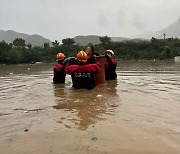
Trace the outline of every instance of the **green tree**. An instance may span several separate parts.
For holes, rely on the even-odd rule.
[[[167,45],[161,53],[161,59],[168,59],[172,58],[172,52],[170,47],[168,46]]]
[[[1,50],[0,51],[5,50],[9,50],[11,48],[4,40],[0,42],[0,48]]]
[[[27,46],[30,50],[32,47],[32,45],[31,44],[27,44]]]
[[[25,41],[25,40],[20,38],[16,38],[13,42],[13,44],[15,47],[22,48],[26,46]]]
[[[53,47],[59,46],[60,43],[56,40],[52,42]]]
[[[8,63],[12,63],[16,64],[17,63],[21,63],[23,57],[22,56],[21,52],[18,51],[18,49],[14,49],[16,48],[12,49],[6,53]]]
[[[73,38],[67,38],[62,40],[63,45],[65,45],[72,46],[75,42]]]
[[[158,40],[154,37],[152,37],[151,40],[151,42],[156,42]]]
[[[50,47],[49,43],[44,43],[44,47],[45,49],[49,49]]]
[[[111,43],[111,38],[106,35],[106,36],[101,37],[99,38],[100,42],[104,45]]]
[[[9,46],[4,40],[0,42],[0,63],[6,63],[7,61],[7,54],[6,54],[11,48],[10,44]]]

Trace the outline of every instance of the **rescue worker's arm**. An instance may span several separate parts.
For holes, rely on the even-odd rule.
[[[101,71],[101,67],[100,63],[96,60],[94,64],[89,64],[90,71],[94,72],[98,72]]]
[[[66,65],[65,72],[70,75],[71,75],[70,72],[70,64],[68,62]]]
[[[117,61],[113,58],[111,58],[107,55],[105,55],[106,59],[109,63],[111,65],[115,65],[116,66],[117,65]]]
[[[67,64],[66,69],[65,70],[67,74],[71,75],[78,69],[79,65],[73,65]]]
[[[54,73],[53,82],[56,83],[57,83],[57,80],[58,72],[54,67]]]
[[[88,59],[88,63],[91,63],[92,64],[96,62],[96,56],[94,55],[89,58]]]
[[[99,62],[95,61],[97,62],[95,64],[91,64],[79,65],[71,65],[67,66],[66,73],[72,75],[73,73],[77,71],[78,72],[82,72],[80,73],[87,72],[97,72],[101,70],[101,64],[100,66]]]
[[[73,71],[72,73],[72,68],[75,68],[73,67],[69,67],[72,65],[76,65],[77,63],[77,61],[75,57],[69,57],[68,60],[65,65],[65,73],[71,75],[72,75]]]
[[[70,58],[66,58],[64,61],[64,64],[68,64],[69,62],[70,65],[78,63],[77,62],[77,61],[75,57],[68,57]]]
[[[95,51],[94,55],[95,53],[95,56],[99,56],[99,53]]]
[[[69,64],[72,65],[77,63],[77,61],[75,57],[71,57],[69,61]]]

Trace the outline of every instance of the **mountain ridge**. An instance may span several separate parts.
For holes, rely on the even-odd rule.
[[[26,42],[26,44],[32,44],[32,46],[43,46],[45,42],[46,43],[50,43],[51,45],[51,41],[48,39],[47,39],[40,35],[36,34],[31,35],[24,33],[17,32],[12,30],[6,30],[8,31],[2,30],[0,30],[0,41],[4,40],[7,43],[12,43],[14,39],[19,38],[21,38],[25,40]]]
[[[89,45],[87,44],[92,43],[93,45],[100,44],[101,43],[99,39],[101,36],[95,35],[85,35],[87,36],[83,35],[79,35],[81,36],[77,36],[72,39],[74,39],[76,44],[83,45]],[[130,38],[120,37],[111,37],[111,40],[114,42],[118,42],[130,40]]]
[[[137,41],[135,42],[142,41],[147,41],[154,37],[158,39],[163,39],[164,35],[163,37],[164,32],[166,34],[166,38],[171,38],[173,37],[180,38],[180,19],[179,19],[172,23],[168,26],[158,31],[149,32],[147,33],[138,35],[132,38],[122,37],[111,37],[111,38],[113,42],[132,41]],[[25,40],[26,42],[26,44],[32,44],[32,46],[42,46],[45,44],[43,43],[48,43],[51,45],[52,45],[52,41],[40,35],[36,34],[31,35],[24,33],[16,32],[12,30],[6,30],[8,31],[2,30],[0,30],[0,41],[4,40],[4,41],[8,43],[12,43],[14,39],[19,38],[21,38]],[[81,36],[76,36],[72,39],[74,39],[76,44],[83,45],[87,45],[90,43],[92,43],[94,45],[101,43],[99,39],[101,37],[97,35],[85,35],[87,36],[79,35]]]

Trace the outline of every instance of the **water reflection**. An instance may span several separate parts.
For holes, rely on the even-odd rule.
[[[95,89],[88,91],[90,90],[85,90],[83,89],[79,90],[75,90],[71,88],[66,87],[63,85],[54,85],[54,95],[56,96],[57,100],[56,99],[57,105],[53,106],[54,109],[60,109],[64,111],[64,113],[62,117],[58,120],[59,123],[63,123],[66,127],[70,128],[76,126],[77,126],[77,128],[81,130],[85,130],[90,126],[88,125],[94,124],[100,120],[105,120],[107,115],[114,115],[115,111],[115,109],[118,105],[118,97],[116,88],[117,86],[117,81],[109,81],[109,82],[103,85],[98,85]]]

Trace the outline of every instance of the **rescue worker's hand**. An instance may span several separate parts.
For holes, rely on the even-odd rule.
[[[70,60],[70,58],[66,58],[64,61],[64,64],[68,63]]]
[[[90,63],[95,63],[96,61],[96,56],[94,55],[90,57],[89,60]]]
[[[105,57],[108,62],[110,59],[110,57],[106,54],[105,53]]]
[[[69,62],[70,64],[71,65],[76,63],[76,58],[72,57],[74,58],[70,58]]]

